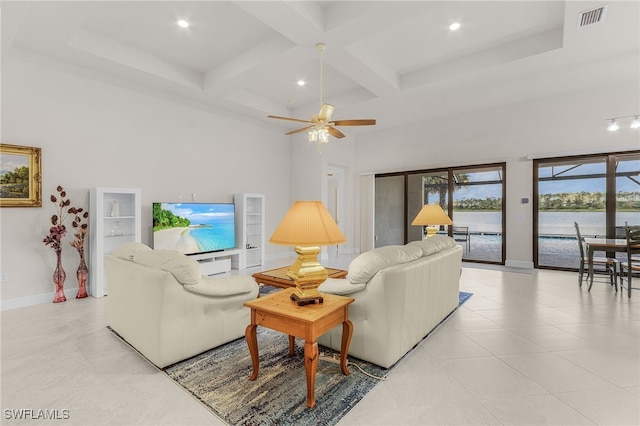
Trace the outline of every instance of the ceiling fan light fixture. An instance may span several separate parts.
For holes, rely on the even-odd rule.
[[[330,136],[340,139],[346,136],[334,126],[367,126],[376,124],[376,119],[364,119],[332,120],[331,118],[335,108],[334,105],[323,102],[323,65],[322,54],[326,46],[322,43],[317,43],[316,48],[320,54],[320,111],[309,120],[271,115],[266,116],[269,118],[305,123],[305,126],[285,133],[285,135],[290,135],[307,132],[309,142],[317,142],[319,152],[321,144],[327,144]],[[298,86],[303,86],[306,82],[300,78],[297,82]],[[295,104],[290,100],[289,105]]]
[[[327,129],[325,128],[318,130],[318,142],[323,143],[328,143],[329,141],[329,133]]]

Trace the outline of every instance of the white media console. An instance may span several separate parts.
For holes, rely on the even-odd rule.
[[[197,260],[201,267],[203,275],[211,275],[230,272],[232,268],[232,264],[236,267],[242,263],[240,258],[243,254],[243,251],[239,249],[232,249],[223,251],[208,253],[198,254],[190,256]]]

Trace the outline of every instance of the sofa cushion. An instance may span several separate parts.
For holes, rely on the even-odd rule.
[[[351,284],[359,284],[366,283],[379,271],[392,265],[406,263],[421,257],[422,253],[420,247],[410,246],[391,245],[378,248],[368,251],[359,255],[350,263],[347,278]]]
[[[422,252],[422,256],[429,256],[433,254],[452,247],[456,245],[456,243],[454,239],[448,236],[442,235],[435,235],[431,237],[424,240],[417,241],[413,241],[407,244],[407,246],[412,246],[420,248]]]
[[[253,291],[257,291],[257,284],[251,276],[241,275],[233,275],[235,276],[213,277],[203,276],[199,282],[193,285],[185,285],[184,288],[191,292],[206,296],[223,297],[249,293]]]
[[[121,246],[116,249],[111,254],[116,257],[131,261],[133,260],[133,256],[136,252],[141,251],[151,251],[152,249],[146,245],[138,242],[131,242],[133,243],[128,243]]]
[[[150,267],[164,270],[173,274],[177,281],[184,285],[195,284],[199,282],[202,276],[200,264],[193,258],[186,256],[179,252],[171,250],[144,250],[133,253],[133,262]]]

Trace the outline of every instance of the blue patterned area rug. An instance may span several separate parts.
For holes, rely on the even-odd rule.
[[[304,361],[304,341],[296,338],[296,351],[294,356],[288,356],[288,337],[281,333],[258,326],[257,335],[260,361],[258,378],[253,382],[248,379],[252,369],[251,358],[244,338],[241,338],[165,369],[166,374],[211,409],[219,418],[232,425],[312,425],[334,425],[374,387],[378,381],[352,368],[350,376],[344,376],[337,365],[322,360],[318,362],[315,390],[316,407],[309,409],[306,405],[306,383]],[[349,357],[349,362],[354,362],[370,374],[381,377],[388,372],[372,364]],[[330,349],[320,348],[320,353],[329,353]]]
[[[304,363],[304,341],[296,338],[296,351],[294,356],[288,356],[288,336],[263,327],[258,327],[257,334],[260,362],[258,378],[253,382],[248,379],[252,369],[251,358],[244,338],[237,339],[229,343],[163,369],[165,373],[227,423],[233,425],[335,425],[380,381],[360,372],[357,367],[350,366],[351,375],[345,377],[339,369],[339,365],[320,360],[317,369],[315,392],[316,407],[309,409],[306,405],[306,383]],[[384,377],[393,369],[383,369],[370,363],[348,356],[349,363],[356,364],[372,376]],[[472,294],[460,292],[460,303],[464,303]],[[320,347],[320,354],[336,353],[330,349]]]
[[[473,294],[474,293],[463,292],[459,292],[459,306],[466,302]]]

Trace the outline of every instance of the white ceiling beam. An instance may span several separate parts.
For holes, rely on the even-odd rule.
[[[226,91],[233,90],[232,87],[241,82],[246,80],[248,73],[259,68],[268,62],[274,60],[297,46],[281,36],[275,36],[254,47],[247,51],[243,52],[235,58],[212,70],[206,73],[204,80],[204,86],[207,91]]]
[[[203,89],[203,78],[202,74],[169,62],[164,61],[146,52],[136,49],[113,40],[79,28],[72,38],[68,41],[68,46],[90,55],[96,56],[134,69],[158,76],[176,83],[194,88]]]
[[[360,84],[376,96],[380,97],[394,94],[400,90],[400,77],[391,64],[385,64],[378,60],[376,53],[365,50],[367,38],[378,34],[385,29],[390,28],[416,16],[428,13],[443,6],[437,2],[404,2],[400,8],[395,2],[370,2],[364,13],[362,7],[356,2],[335,2],[335,4],[327,9],[326,26],[331,39],[340,40],[344,49],[340,48],[335,54],[327,55],[327,62],[342,73]],[[402,40],[398,40],[398,48],[402,48]]]
[[[408,73],[401,77],[401,90],[405,91],[463,74],[472,73],[479,70],[492,67],[557,49],[562,48],[563,34],[562,27],[536,34],[529,34],[525,37],[497,46],[462,56]]]
[[[2,38],[1,42],[2,52],[6,54],[14,44],[15,38],[19,30],[24,17],[27,12],[28,3],[24,2],[12,2],[10,7],[11,7],[10,15],[12,19],[7,19],[1,20],[2,24]],[[0,18],[2,13],[2,8],[0,8]]]
[[[314,2],[237,2],[237,5],[299,46],[307,46],[322,42],[327,45],[327,53],[324,57],[326,62],[356,83],[377,96],[382,96],[399,90],[398,77],[393,69],[378,62],[363,53],[357,54],[357,49],[342,48],[347,44],[358,41],[379,31],[381,27],[392,25],[407,17],[391,2],[372,2],[368,12],[363,15],[361,7],[354,8],[351,2],[335,2],[323,9]],[[421,2],[416,2],[416,10],[424,11],[425,7]],[[376,13],[381,8],[386,9],[381,18]],[[290,24],[297,21],[296,25]],[[348,37],[345,42],[343,37]]]
[[[308,4],[295,2],[251,1],[252,2],[238,1],[234,3],[240,8],[287,38],[297,45],[315,45],[324,31],[322,23],[324,18],[321,7],[315,7],[313,1]],[[291,24],[295,22],[295,26]]]

